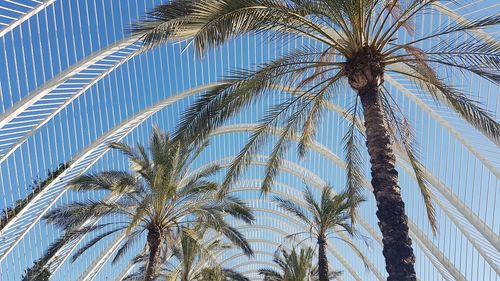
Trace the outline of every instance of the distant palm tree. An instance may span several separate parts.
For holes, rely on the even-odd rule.
[[[173,269],[167,271],[166,276],[166,281],[176,281],[180,279],[182,281],[202,281],[206,280],[217,281],[249,281],[249,279],[237,272],[230,269],[224,268],[218,263],[215,256],[216,252],[230,248],[230,246],[222,244],[220,240],[216,240],[208,244],[200,243],[189,236],[182,235],[180,243],[174,250],[173,255],[178,262],[175,264]]]
[[[176,238],[181,233],[195,240],[199,238],[197,232],[189,227],[199,225],[220,232],[247,254],[251,254],[252,250],[243,235],[224,220],[226,214],[249,223],[254,219],[252,212],[243,202],[233,196],[217,197],[218,183],[208,180],[208,177],[218,171],[220,167],[216,165],[208,166],[195,173],[190,173],[189,167],[205,146],[196,146],[175,142],[167,135],[155,128],[149,142],[150,156],[140,143],[134,148],[122,143],[114,143],[110,146],[127,155],[134,173],[123,171],[111,171],[80,176],[72,181],[69,188],[79,191],[107,191],[119,198],[114,201],[106,200],[76,202],[58,207],[45,215],[45,219],[67,231],[72,231],[87,220],[94,218],[99,219],[108,216],[126,217],[122,220],[115,220],[111,223],[97,224],[87,231],[97,232],[106,227],[111,229],[99,234],[75,253],[72,258],[73,262],[88,249],[104,238],[120,231],[125,231],[126,237],[123,243],[116,253],[113,262],[115,262],[129,250],[132,244],[136,243],[142,235],[146,234],[148,255],[143,279],[147,281],[153,280],[158,265],[168,249],[175,246]]]
[[[264,64],[256,70],[237,70],[219,89],[202,94],[182,117],[175,137],[204,139],[215,128],[260,98],[282,92],[283,84],[289,87],[292,94],[285,102],[270,108],[244,148],[231,164],[224,186],[236,180],[256,152],[263,147],[269,134],[278,127],[280,136],[271,155],[261,190],[266,191],[271,187],[292,139],[297,135],[299,156],[304,156],[317,131],[317,127],[325,112],[325,104],[338,95],[344,81],[353,89],[355,101],[348,118],[352,123],[344,138],[346,155],[347,185],[352,196],[358,196],[362,185],[360,152],[356,128],[360,104],[364,120],[364,133],[370,159],[373,191],[378,209],[377,214],[383,239],[388,280],[416,280],[414,265],[415,261],[395,164],[394,139],[405,151],[417,177],[417,181],[425,202],[433,232],[437,228],[434,210],[418,158],[411,129],[395,98],[384,86],[384,73],[392,72],[406,77],[428,93],[436,101],[446,104],[471,124],[496,143],[500,142],[500,124],[478,104],[444,78],[463,73],[478,76],[498,85],[500,81],[500,44],[495,40],[485,40],[469,35],[469,31],[499,26],[500,17],[499,13],[469,21],[459,21],[443,26],[435,26],[432,32],[403,41],[403,32],[413,35],[413,21],[431,10],[440,0],[247,0],[173,0],[154,9],[146,20],[133,26],[133,33],[142,35],[145,48],[150,48],[167,41],[189,39],[189,44],[201,55],[209,48],[218,46],[237,36],[258,31],[267,31],[271,39],[278,39],[285,34],[309,39],[288,54]],[[420,43],[433,41],[429,48],[419,49]],[[456,42],[448,39],[461,38]]]
[[[327,185],[323,188],[319,202],[315,200],[311,191],[308,187],[304,191],[304,199],[306,203],[306,209],[302,209],[296,202],[278,197],[274,197],[274,201],[282,208],[304,222],[308,227],[309,231],[296,233],[289,236],[289,238],[295,238],[304,234],[317,240],[318,248],[318,259],[319,281],[328,281],[329,277],[328,262],[326,254],[326,247],[329,239],[338,239],[350,245],[365,262],[366,259],[360,250],[351,242],[339,236],[339,233],[345,233],[352,237],[356,236],[356,232],[351,222],[351,216],[349,211],[352,204],[359,204],[359,202],[354,202],[348,199],[348,193],[342,193],[333,196],[332,187]]]
[[[232,245],[222,244],[220,239],[216,239],[209,243],[201,236],[206,231],[202,228],[198,228],[196,232],[200,235],[198,239],[194,239],[190,236],[181,233],[176,241],[175,245],[168,250],[170,250],[163,260],[155,274],[155,279],[169,281],[203,281],[207,280],[216,281],[249,281],[249,279],[237,272],[226,268],[222,268],[215,258],[217,252],[232,248]],[[137,271],[124,277],[124,281],[139,281],[143,279],[144,266],[141,266]],[[139,255],[132,260],[134,264],[139,264],[143,263],[147,260],[147,256]]]
[[[293,247],[290,253],[283,249],[278,249],[275,253],[273,261],[280,269],[280,271],[275,271],[277,270],[267,268],[259,269],[259,275],[263,276],[265,281],[317,281],[321,280],[319,276],[318,266],[313,266],[312,260],[315,252],[310,248],[302,248],[299,252]],[[329,271],[328,273],[327,280],[335,279],[342,274],[339,272]]]
[[[218,267],[219,266],[214,266],[216,267],[212,267],[203,269],[201,273],[199,278],[193,280],[199,281],[203,281],[207,280],[214,281],[250,281],[250,279],[249,279],[240,273],[231,269]]]

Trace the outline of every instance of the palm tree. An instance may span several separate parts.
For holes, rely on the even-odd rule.
[[[250,279],[249,279],[240,273],[231,269],[218,267],[219,266],[214,266],[216,267],[207,268],[203,269],[199,278],[194,280],[199,281],[209,280],[214,281],[250,281]]]
[[[114,143],[110,146],[119,150],[130,160],[133,173],[122,171],[110,171],[79,176],[72,181],[69,188],[79,191],[108,191],[116,199],[79,202],[74,202],[54,209],[44,216],[46,220],[70,232],[89,219],[117,215],[127,219],[105,223],[97,224],[88,230],[95,233],[105,227],[111,230],[100,233],[75,253],[73,261],[102,239],[120,231],[125,231],[126,237],[123,243],[114,256],[113,263],[121,257],[146,233],[148,254],[143,280],[149,281],[154,279],[156,269],[162,258],[175,243],[179,233],[199,240],[198,234],[191,226],[202,226],[221,233],[247,254],[252,254],[252,250],[242,234],[223,219],[226,214],[249,223],[254,219],[252,212],[241,200],[231,196],[220,198],[216,196],[219,185],[207,178],[221,168],[216,165],[211,165],[191,174],[189,167],[205,146],[186,145],[172,140],[168,135],[155,128],[149,144],[150,156],[140,143],[134,148],[122,143]]]
[[[266,142],[268,135],[278,127],[280,136],[272,152],[261,190],[268,191],[292,139],[298,136],[298,154],[304,156],[317,131],[317,125],[324,115],[325,104],[334,98],[346,83],[353,91],[354,102],[348,118],[351,124],[344,138],[346,151],[347,185],[353,196],[359,194],[361,187],[359,137],[355,128],[363,114],[366,144],[370,158],[373,193],[377,202],[379,225],[383,238],[388,280],[416,280],[414,265],[415,258],[408,232],[407,218],[395,166],[394,140],[406,155],[417,176],[417,181],[427,207],[428,217],[434,232],[437,228],[434,211],[410,127],[396,100],[384,86],[384,73],[393,72],[408,78],[440,103],[444,103],[497,144],[500,140],[500,125],[488,112],[461,90],[452,86],[447,77],[455,75],[469,75],[478,76],[498,85],[500,81],[499,67],[500,44],[495,40],[487,40],[468,35],[469,31],[494,27],[499,24],[500,16],[496,14],[469,21],[458,21],[445,26],[436,26],[432,32],[420,36],[413,34],[413,22],[441,1],[435,0],[384,1],[380,0],[174,0],[153,9],[147,19],[134,25],[132,29],[135,34],[141,34],[145,49],[168,41],[189,39],[189,46],[193,46],[201,56],[209,48],[218,46],[235,37],[246,33],[267,31],[271,40],[286,34],[309,39],[288,54],[266,63],[254,70],[235,71],[220,88],[203,94],[183,115],[175,138],[204,139],[214,129],[261,97],[284,92],[282,85],[287,85],[292,95],[285,102],[270,108],[256,128],[249,141],[232,163],[224,183],[225,188],[239,176],[251,158]],[[417,47],[427,41],[432,41],[431,47],[422,50]],[[450,35],[461,40],[459,45],[447,40]],[[401,34],[406,32],[414,36],[403,42]]]
[[[249,279],[237,272],[220,266],[215,257],[216,252],[232,248],[232,245],[222,244],[220,239],[213,239],[208,245],[207,240],[200,236],[200,239],[193,239],[191,236],[180,233],[175,245],[169,249],[170,251],[166,256],[159,269],[155,273],[155,279],[170,281],[202,281],[206,280],[219,281],[249,281]],[[145,269],[142,265],[137,272],[130,274],[123,279],[126,280],[142,280],[143,274],[140,273]],[[138,255],[133,261],[134,264],[144,263],[148,257],[144,255]],[[198,228],[196,232],[200,235],[206,231],[202,228]]]
[[[221,240],[217,239],[206,245],[198,242],[191,237],[190,236],[182,235],[179,246],[174,249],[173,255],[178,262],[174,267],[174,269],[168,270],[166,274],[167,280],[172,280],[191,281],[201,281],[205,280],[220,281],[249,281],[249,279],[237,272],[230,269],[224,268],[218,263],[215,256],[216,252],[225,250],[230,248],[230,245],[225,245],[221,243]]]
[[[317,240],[318,248],[318,259],[319,281],[325,281],[329,280],[328,260],[326,254],[326,248],[329,238],[342,240],[354,249],[365,262],[365,257],[357,247],[351,242],[339,236],[338,234],[344,232],[353,237],[357,235],[351,221],[350,209],[352,204],[359,204],[359,202],[354,202],[348,199],[348,193],[344,192],[333,196],[332,187],[327,185],[323,188],[319,202],[316,201],[310,189],[306,188],[304,191],[304,199],[306,203],[306,209],[304,209],[294,202],[290,200],[277,197],[272,198],[281,208],[295,216],[309,227],[309,232],[301,232],[290,235],[288,238],[295,238],[303,234],[307,234],[307,237],[312,237]]]
[[[279,268],[281,272],[268,268],[260,269],[258,274],[263,276],[265,281],[317,281],[321,280],[319,276],[318,266],[313,266],[312,261],[314,253],[313,249],[309,248],[302,248],[299,252],[293,247],[290,253],[283,249],[279,249],[274,253],[273,261]],[[328,272],[327,280],[336,279],[342,272]]]

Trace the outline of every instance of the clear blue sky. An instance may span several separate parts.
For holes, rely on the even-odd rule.
[[[45,177],[46,171],[72,158],[106,132],[145,108],[190,88],[215,81],[235,67],[254,67],[259,63],[287,52],[300,44],[311,43],[301,39],[270,42],[261,36],[250,36],[233,41],[222,47],[209,52],[203,60],[196,57],[191,49],[182,52],[186,42],[171,44],[133,58],[94,85],[38,131],[7,160],[0,167],[0,207],[9,206],[27,194],[28,185],[36,176]],[[126,29],[159,1],[119,0],[100,1],[96,0],[57,0],[52,5],[0,39],[0,114],[69,67],[93,53],[128,36]],[[500,233],[500,223],[495,205],[500,199],[498,179],[455,138],[426,112],[393,86],[388,87],[414,124],[424,163],[432,173],[496,233]],[[428,237],[469,280],[495,280],[495,273],[442,210],[438,208],[440,232],[436,237],[432,237],[415,181],[400,167],[401,184],[409,215]],[[0,280],[17,280],[27,265],[43,254],[44,248],[58,236],[58,231],[42,223],[37,224],[0,265]],[[430,107],[452,125],[490,161],[500,169],[500,153],[497,147],[474,130],[462,125],[455,115],[434,104],[430,99],[414,91],[419,98],[429,102]],[[345,174],[339,166],[319,153],[311,151],[305,160],[297,159],[293,149],[287,159],[313,172],[325,182],[329,182],[339,190],[345,185]],[[141,125],[123,140],[129,143],[146,142],[152,125],[156,124],[168,131],[174,127],[180,113],[195,97],[190,97],[165,108]],[[248,137],[248,133],[232,133],[213,137],[212,144],[197,162],[196,166],[235,155]],[[329,112],[320,125],[317,141],[342,159],[343,153],[341,140],[346,127],[337,113]],[[485,82],[463,78],[454,78],[452,83],[462,86],[486,105],[498,121],[500,101],[498,87]],[[98,254],[95,250],[73,264],[66,262],[56,274],[54,280],[77,279]],[[281,100],[286,96],[277,94],[265,98],[230,122],[234,124],[255,122],[268,106]],[[416,245],[417,267],[421,280],[441,280],[438,271],[434,269],[428,257]],[[290,165],[290,171],[299,171],[297,176],[284,171],[278,181],[293,188],[282,187],[285,193],[297,194],[309,180],[299,177],[305,173]],[[129,166],[123,158],[112,151],[95,163],[89,171],[125,169]],[[363,280],[373,280],[374,276],[365,271],[358,258],[343,244],[332,242]],[[417,36],[426,34],[433,28],[444,25],[447,17],[427,14],[415,24]],[[372,249],[358,243],[381,273],[386,274],[380,245],[372,239]],[[367,223],[378,232],[372,196],[367,192],[370,200],[359,210]],[[118,275],[127,263],[126,259],[114,267],[107,263],[95,280],[111,280]],[[492,10],[493,0],[462,8],[459,13],[472,13],[473,18]],[[55,205],[88,198],[101,198],[102,194],[82,194],[66,193]],[[237,193],[257,207],[273,207],[266,202],[255,203],[260,198],[258,192],[246,191]],[[347,89],[342,89],[334,103],[347,109],[354,95]],[[272,234],[254,229],[246,234],[253,239],[277,239]],[[262,165],[248,169],[245,179],[259,179],[263,172]],[[280,221],[276,215],[269,214],[257,220],[257,224],[272,225]],[[345,280],[353,280],[337,258],[331,257],[332,264],[345,272]],[[262,244],[255,247],[265,250],[275,246]],[[258,260],[270,260],[270,256],[256,255]],[[446,197],[436,192],[437,198],[446,203]],[[397,80],[402,84],[414,90],[407,81]],[[498,29],[488,31],[498,38]],[[466,229],[473,228],[463,219]],[[495,253],[494,249],[486,248],[487,253]],[[287,229],[284,222],[277,228]],[[8,5],[0,0],[0,6]],[[268,146],[262,154],[269,152]],[[361,228],[363,235],[369,234]],[[498,263],[498,256],[493,258]]]

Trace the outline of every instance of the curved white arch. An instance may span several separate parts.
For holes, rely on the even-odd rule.
[[[332,243],[327,244],[327,249],[342,265],[356,280],[363,280],[349,263],[337,249]],[[250,226],[238,226],[238,229],[245,230],[251,230],[252,228],[263,229],[285,236],[291,233],[286,232],[281,229],[275,227],[264,225],[252,225]],[[285,217],[289,220],[295,222],[296,224],[295,230],[299,231],[300,230],[307,229],[307,226],[293,217],[284,215],[282,213],[267,209],[261,208],[254,209],[264,212],[272,213],[273,215],[277,215],[281,217]],[[374,272],[375,276],[379,280],[381,281],[385,280],[381,275]],[[291,224],[286,222],[282,222],[283,224],[288,225],[289,229],[293,229]]]
[[[129,59],[137,54],[137,49],[113,67],[109,69],[93,80],[80,91],[76,93],[60,104],[53,111],[44,114],[42,119],[36,119],[31,129],[25,132],[21,131],[22,134],[13,136],[9,133],[2,138],[2,132],[4,126],[8,125],[10,121],[14,120],[24,112],[29,106],[33,105],[47,95],[50,91],[66,81],[73,76],[90,65],[112,53],[132,44],[138,40],[139,36],[134,36],[125,39],[88,57],[41,87],[18,103],[7,112],[0,117],[0,144],[3,141],[9,141],[8,146],[3,146],[0,152],[0,163],[4,161],[35,132],[66,106],[95,83],[107,75]],[[421,168],[429,182],[452,204],[454,208],[476,228],[477,233],[483,235],[490,244],[498,251],[500,250],[500,237],[493,232],[489,226],[485,223],[447,187],[443,184],[430,172],[424,167]],[[464,145],[468,149],[494,174],[498,177],[500,172],[485,158],[467,142],[463,136],[429,107],[422,102],[412,93],[394,80],[388,77],[387,80],[394,83],[395,86],[432,116]],[[332,103],[327,103],[327,107],[345,118],[347,115],[347,111]],[[395,145],[395,152],[403,162],[407,162],[406,154],[399,148]],[[407,166],[401,165],[406,170],[411,170]],[[412,171],[407,171],[409,175],[413,175]],[[280,88],[287,90],[285,86]],[[8,128],[9,131],[14,128]],[[359,128],[361,131],[365,128]]]
[[[423,250],[426,255],[431,254],[433,255],[428,257],[436,268],[441,267],[433,262],[435,258],[448,272],[452,276],[453,280],[466,280],[462,273],[457,269],[437,247],[427,248],[427,245],[432,245],[432,242],[421,232],[415,232],[414,230],[415,224],[410,223],[410,236],[413,238],[417,238],[415,241]],[[280,170],[307,181],[313,188],[320,189],[327,183],[309,170],[293,162],[285,160]],[[357,222],[377,241],[380,241],[380,239],[371,226],[360,217]],[[232,156],[227,158],[219,159],[215,162],[224,165],[224,163],[228,163],[232,160]],[[253,160],[250,165],[266,166],[267,161],[257,161]],[[259,157],[264,159],[268,156],[261,156]],[[425,241],[425,243],[421,243],[419,242]]]
[[[483,231],[483,235],[494,245],[497,245],[500,238],[494,234],[492,230],[483,223],[480,220],[477,216],[473,216],[471,210],[467,207],[443,184],[439,180],[429,173],[426,175],[432,187],[437,187],[438,189],[458,210],[459,207],[462,214],[467,214],[470,220],[474,221],[478,231]],[[466,230],[460,221],[455,218],[455,214],[437,197],[431,193],[431,195],[434,201],[459,228],[464,231],[464,234],[471,242],[478,251],[499,275],[500,274],[498,267],[472,235]],[[318,152],[328,159],[332,160],[338,166],[343,169],[346,167],[345,162],[338,157],[330,150],[324,146],[315,141],[310,144],[311,150]],[[235,132],[244,132],[253,131],[255,124],[239,124],[237,125],[231,125],[219,128],[214,131],[213,135]],[[403,163],[398,162],[397,164],[404,169],[406,173],[414,178],[415,176],[411,168]],[[366,178],[363,178],[363,185],[368,191],[372,192],[372,187]],[[271,133],[276,133],[276,131],[271,131]]]
[[[119,245],[123,240],[126,236],[123,234],[117,237],[101,254],[88,268],[80,277],[79,280],[93,280],[97,274],[112,255]],[[59,267],[69,256],[72,250],[67,252],[66,256],[54,255],[58,257],[58,258],[52,262],[58,264],[57,269],[56,267],[53,271],[51,267],[51,272],[55,272]],[[371,271],[376,275],[379,280],[385,280],[382,276],[374,266],[368,260],[368,265]],[[288,217],[288,215],[286,214],[275,213],[280,215],[280,217]],[[243,229],[248,227],[244,225],[239,227],[239,229]],[[234,189],[230,191],[233,192],[238,191],[238,189]],[[277,192],[271,192],[277,194],[282,194]],[[335,255],[332,251],[331,255]],[[77,243],[72,248],[76,247]],[[244,190],[250,190],[248,189],[241,189]]]
[[[111,45],[106,48],[92,54],[57,76],[50,81],[41,86],[17,103],[6,112],[0,116],[0,143],[2,148],[0,148],[0,164],[4,161],[32,135],[72,102],[96,83],[123,64],[139,53],[140,46],[133,44],[138,40],[138,36],[130,37]],[[120,57],[118,61],[105,69],[101,69],[100,72],[82,73],[94,64],[109,57],[109,56]],[[72,79],[80,74],[84,74],[86,81],[79,90],[64,90],[64,86],[66,82],[71,83]],[[62,94],[58,92],[62,90],[66,91]],[[27,112],[30,114],[22,115]]]
[[[173,102],[196,92],[205,90],[218,85],[219,84],[213,84],[205,86],[199,87],[190,91],[185,92],[179,96],[172,97],[158,104],[151,108],[146,109],[141,113],[125,122],[116,129],[106,135],[107,136],[112,136],[118,132],[118,139],[122,138],[124,135],[137,126],[143,121],[156,112],[165,106]],[[84,161],[85,165],[95,162],[98,158],[97,154],[101,155],[105,152],[102,148],[109,142],[105,142],[106,138],[102,137],[99,142],[98,140],[94,146],[99,146],[102,150],[97,152],[96,151],[93,146],[89,147],[88,154],[97,153],[92,155],[92,160],[89,160],[85,161],[86,158],[84,157],[78,157],[78,163]],[[65,175],[69,175],[73,173],[71,176],[76,176],[76,173],[71,171],[74,169],[68,169],[68,171],[62,174],[61,177],[65,177]],[[29,229],[25,229],[27,230],[22,235],[18,237],[17,241],[14,241],[16,244]],[[35,222],[42,216],[44,211],[39,217],[31,221],[31,224]],[[0,234],[0,242],[3,235],[7,232],[2,231]],[[49,186],[53,186],[59,182],[56,180]],[[127,127],[127,132],[122,132],[121,129]],[[37,197],[31,202],[34,203],[38,197]],[[331,160],[335,159],[339,160],[338,157],[335,157]],[[14,245],[11,244],[10,251]],[[27,211],[29,205],[25,208]],[[5,257],[5,253],[1,258]],[[80,171],[81,174],[84,170]],[[18,215],[21,216],[22,212]],[[77,163],[74,163],[75,167]],[[63,195],[60,192],[59,195]],[[15,222],[10,222],[13,224]],[[58,196],[55,200],[57,200]],[[6,228],[10,225],[10,223]],[[123,135],[119,134],[122,133]]]
[[[206,86],[201,87],[185,92],[180,96],[172,97],[164,101],[157,104],[151,108],[145,110],[118,127],[121,129],[128,126],[128,132],[150,116],[167,105],[173,102],[189,95],[199,91],[205,90],[209,88],[218,85],[216,84],[211,84]],[[85,151],[91,151],[98,154],[92,156],[93,160],[89,160],[84,164],[87,164],[98,159],[93,156],[95,156],[103,151],[97,152],[96,151],[94,146],[98,146],[102,148],[103,143],[108,143],[110,142],[105,142],[106,138],[100,138],[95,144]],[[107,136],[114,136],[114,134],[118,134],[117,139],[119,139],[124,136],[127,132],[123,132],[120,130],[116,129],[106,135]],[[0,234],[0,241],[4,241],[11,242],[8,240],[2,240],[8,232],[9,226],[14,224],[15,218]],[[69,169],[68,171],[64,173],[61,177],[65,177],[66,175],[75,176],[76,174],[75,172],[71,175],[73,169]],[[12,243],[6,246],[11,246],[19,241],[26,232],[26,231],[20,236]],[[1,255],[0,260],[4,258],[7,252],[0,251]],[[79,161],[84,161],[86,157],[78,157]],[[36,222],[43,213],[36,219],[31,221],[30,223]],[[42,195],[36,197],[34,201],[37,201]],[[133,128],[130,126],[129,122],[134,123]],[[22,212],[18,215],[20,216],[27,212]],[[56,181],[50,184],[53,186],[57,181]],[[10,252],[11,248],[6,250]],[[25,208],[27,210],[31,208]],[[4,250],[1,247],[0,250]],[[89,155],[92,153],[88,153]],[[75,164],[73,167],[77,165]]]
[[[74,177],[84,172],[103,155],[109,150],[108,145],[112,142],[119,141],[148,118],[155,113],[172,103],[199,92],[208,90],[219,85],[221,85],[217,83],[197,87],[166,99],[152,107],[147,108],[119,125],[97,140],[95,142],[73,159],[72,164],[60,175],[49,184],[22,209],[0,232],[0,263],[33,226],[45,213],[65,192],[67,183]]]
[[[105,250],[104,248],[103,254],[90,265],[87,268],[84,273],[80,276],[78,280],[86,281],[89,280],[94,280],[97,274],[107,261],[111,258],[112,254],[116,251],[121,243],[126,237],[126,235],[119,235]],[[69,256],[72,251],[69,251],[65,256],[64,260],[57,260],[58,268],[54,269],[50,269],[50,272],[54,273],[64,262]],[[75,243],[75,247],[80,243]],[[74,249],[74,247],[71,248]]]
[[[236,266],[232,268],[233,270],[241,267],[249,265],[253,265],[257,264],[266,265],[271,267],[275,267],[274,263],[267,261],[249,261],[241,263]]]
[[[0,31],[0,38],[30,18],[35,15],[39,12],[42,11],[49,6],[55,2],[55,0],[45,0],[45,1],[34,7],[29,11],[10,23],[9,24],[9,25],[1,30]]]
[[[444,255],[440,250],[427,240],[422,241],[418,240],[415,242],[422,248],[424,253],[444,278],[451,281],[456,280],[465,280],[465,278],[455,267]],[[270,193],[276,194],[283,198],[288,199],[298,204],[302,207],[305,207],[305,204],[298,198],[287,193],[271,190]],[[381,274],[369,260],[367,261],[370,271],[374,273],[376,277],[380,280],[385,280]],[[234,188],[230,191],[232,192],[253,190],[260,191],[260,184],[258,184],[253,187],[250,186],[242,188]],[[431,252],[440,253],[442,257],[443,264],[441,264],[441,261],[437,260],[435,256],[431,254]],[[415,225],[411,223],[410,227],[414,228],[413,232],[414,231],[419,231]],[[374,239],[382,246],[380,241],[378,237]],[[420,237],[425,237],[424,233],[420,233]],[[432,251],[425,250],[425,248],[432,248]],[[262,209],[258,209],[262,211],[266,211],[268,210]],[[448,271],[452,271],[455,273],[452,274]],[[282,183],[278,183],[281,185],[286,185]],[[276,215],[280,215],[277,212]],[[286,216],[287,218],[290,216]],[[412,237],[417,238],[419,237]]]
[[[255,242],[265,244],[269,244],[277,248],[281,246],[283,248],[290,250],[290,248],[283,245],[275,242],[273,241],[261,239],[249,239],[248,241],[252,243]],[[254,226],[255,228],[262,229],[269,231],[273,233],[283,234],[284,232],[281,230],[277,228],[271,227]],[[244,256],[243,252],[238,254],[230,256],[230,257],[223,260],[219,263],[222,265],[231,259]],[[354,271],[355,275],[352,275],[353,273],[348,268],[347,270],[351,275],[354,279],[358,280],[362,280],[355,272]],[[272,256],[274,256],[274,250],[273,253],[269,252],[261,252],[261,254]],[[338,257],[330,250],[332,249],[327,249],[330,253],[338,259]],[[330,261],[328,266],[334,270],[336,270],[331,263]],[[341,275],[337,280],[342,280],[342,279]],[[353,270],[352,267],[348,266]],[[246,227],[245,229],[246,229],[250,227]],[[385,279],[380,279],[383,280]]]

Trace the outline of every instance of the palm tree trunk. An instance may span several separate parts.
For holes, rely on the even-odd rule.
[[[146,281],[153,281],[154,279],[155,268],[157,264],[160,259],[160,252],[161,236],[158,230],[154,229],[149,229],[148,232],[147,239],[149,250],[149,256],[144,279]]]
[[[328,263],[326,253],[326,239],[323,235],[318,238],[318,244],[319,250],[318,259],[319,281],[329,281],[328,268]]]
[[[182,272],[181,275],[181,281],[188,281],[188,273],[186,272]]]
[[[395,168],[395,162],[396,158],[392,149],[392,142],[384,116],[384,111],[379,90],[375,85],[371,87],[367,86],[358,92],[362,102],[366,132],[366,143],[370,157],[373,192],[375,196],[378,208],[377,215],[379,222],[379,226],[382,233],[384,247],[383,252],[386,262],[386,269],[389,275],[387,281],[397,281],[417,280],[414,267],[415,259],[412,247],[412,242],[408,234],[408,219],[405,213],[405,206],[400,193],[400,188],[398,185],[398,173]]]

